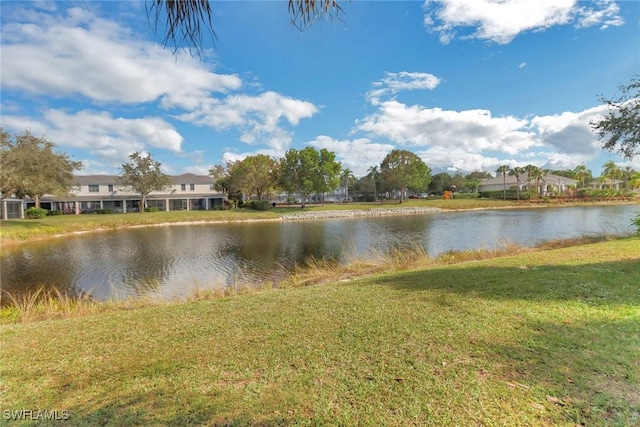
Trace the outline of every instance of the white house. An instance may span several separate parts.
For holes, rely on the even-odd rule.
[[[62,197],[47,195],[41,199],[41,207],[50,210],[61,210],[67,213],[90,213],[100,209],[110,209],[116,212],[126,212],[139,211],[140,195],[117,184],[118,175],[76,175],[74,179],[73,187],[68,196]],[[166,191],[152,192],[146,197],[146,207],[155,207],[162,211],[185,210],[209,210],[217,207],[221,207],[226,196],[214,188],[214,178],[187,173],[176,176],[170,176],[171,186]],[[26,207],[34,206],[34,202],[27,198]]]
[[[479,192],[492,191],[502,191],[506,188],[507,190],[520,188],[520,191],[530,190],[536,193],[536,179],[529,180],[528,174],[524,173],[519,175],[518,180],[514,174],[504,177],[500,174],[494,178],[485,179],[480,184],[478,188]],[[545,196],[555,194],[563,194],[571,187],[575,187],[580,181],[552,174],[546,174],[538,181],[538,194]]]

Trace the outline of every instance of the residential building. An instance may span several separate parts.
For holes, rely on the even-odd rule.
[[[77,175],[74,179],[73,187],[68,196],[63,197],[47,195],[42,198],[40,205],[43,209],[54,210],[61,210],[67,213],[92,213],[99,209],[109,209],[115,212],[134,212],[140,210],[140,194],[117,184],[118,175]],[[221,207],[226,196],[214,188],[215,179],[211,177],[187,173],[169,177],[171,185],[167,190],[151,192],[146,198],[146,207],[154,207],[162,211],[189,210],[208,210]],[[27,208],[36,205],[31,199],[25,199]]]
[[[527,173],[519,175],[518,179],[513,175],[499,175],[494,178],[485,179],[480,184],[478,188],[478,192],[495,191],[502,191],[506,188],[507,190],[511,189],[515,189],[519,186],[521,191],[525,191],[530,190],[536,193],[536,179],[530,179]],[[542,177],[537,184],[538,187],[537,192],[540,196],[548,196],[556,194],[565,194],[571,188],[575,188],[579,181],[572,179],[552,174],[547,174]]]

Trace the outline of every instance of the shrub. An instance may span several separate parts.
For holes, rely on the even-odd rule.
[[[504,194],[503,190],[497,190],[495,191],[486,191],[480,192],[479,196],[482,198],[497,199],[504,199]],[[520,191],[519,200],[528,200],[536,197],[535,193],[527,190]],[[506,189],[506,200],[518,200],[518,194],[517,190],[513,189]]]
[[[47,216],[48,211],[45,209],[41,208],[31,207],[26,210],[25,213],[26,218],[31,219],[39,219],[44,217]]]
[[[114,212],[113,209],[106,208],[104,209],[96,209],[95,212],[97,214],[112,214]]]
[[[637,217],[633,219],[632,218],[631,224],[635,226],[637,229],[636,235],[640,236],[640,212]]]
[[[250,209],[257,210],[267,210],[271,207],[269,201],[265,200],[251,200],[246,203],[245,206]]]
[[[47,216],[52,216],[63,215],[64,213],[64,211],[62,210],[52,210],[47,212]]]
[[[159,208],[157,207],[148,207],[144,208],[144,211],[147,212],[158,212],[159,210]]]
[[[477,193],[454,193],[453,195],[453,199],[475,199],[479,197],[479,194]]]

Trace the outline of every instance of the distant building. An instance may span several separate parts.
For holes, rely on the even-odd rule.
[[[43,196],[40,203],[41,207],[48,210],[60,210],[66,213],[92,213],[99,209],[110,209],[114,212],[132,212],[139,211],[140,195],[117,184],[118,175],[78,175],[74,177],[73,187],[69,194],[63,197],[50,195]],[[146,198],[146,207],[154,207],[162,211],[189,210],[209,210],[222,206],[226,195],[217,191],[214,187],[215,179],[209,176],[203,176],[188,173],[176,176],[170,176],[171,187],[164,191],[150,193]],[[32,199],[28,198],[24,201],[27,208],[36,205]]]
[[[555,193],[565,193],[571,187],[575,187],[580,182],[576,180],[552,174],[548,174],[538,181],[538,193],[542,196],[551,195]],[[478,188],[479,192],[494,191],[500,191],[518,188],[518,181],[515,175],[506,175],[506,177],[499,175],[494,178],[485,179],[480,184]],[[536,179],[529,180],[528,174],[524,173],[519,175],[519,187],[520,191],[525,191],[530,190],[536,193]]]

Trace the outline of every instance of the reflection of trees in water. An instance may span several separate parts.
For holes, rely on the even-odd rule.
[[[280,251],[282,244],[280,237],[281,224],[265,223],[256,224],[229,224],[224,227],[229,234],[223,243],[215,247],[217,260],[223,271],[226,286],[230,287],[253,284],[258,285],[262,282],[282,280],[280,257]]]
[[[111,244],[119,249],[118,258],[120,266],[120,276],[121,286],[126,293],[132,293],[138,296],[150,295],[158,292],[160,288],[171,271],[176,247],[184,243],[184,241],[172,236],[169,227],[154,227],[146,229],[126,231],[113,236],[116,240]]]
[[[343,238],[347,236],[347,233],[341,232],[332,233],[332,228],[337,223],[330,221],[311,221],[307,223],[291,223],[284,227],[281,238],[283,242],[283,248],[279,256],[287,262],[286,268],[296,265],[304,266],[312,259],[322,259],[338,261],[343,261],[343,252],[346,250]],[[341,223],[346,224],[343,220]]]
[[[77,286],[77,280],[79,273],[79,268],[76,261],[68,256],[70,251],[60,250],[59,242],[39,242],[34,244],[20,246],[3,251],[0,257],[0,290],[3,294],[2,304],[6,305],[9,301],[8,294],[18,299],[25,295],[33,294],[40,289],[55,291],[70,297],[77,297],[88,291]]]

